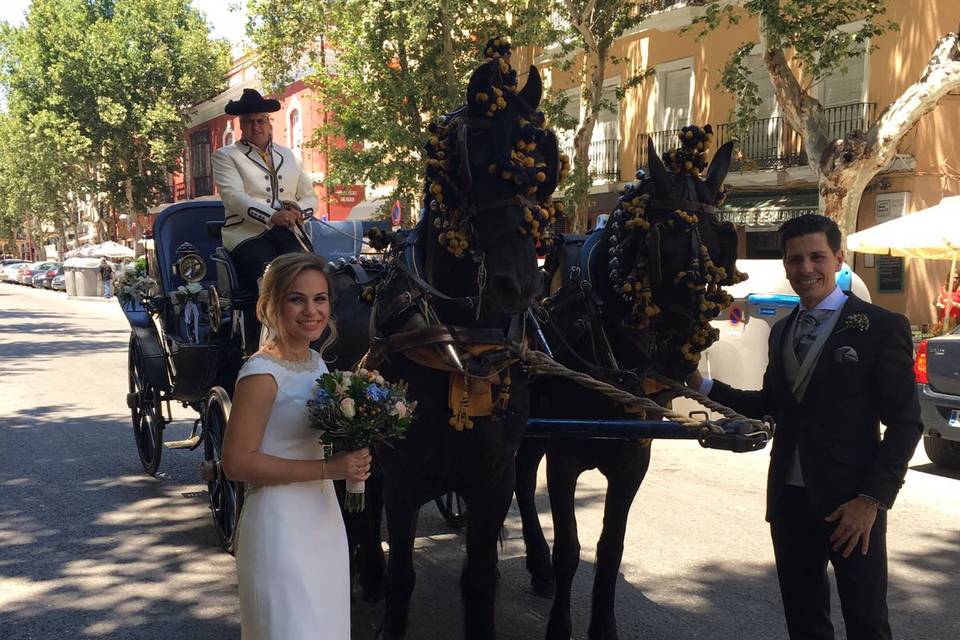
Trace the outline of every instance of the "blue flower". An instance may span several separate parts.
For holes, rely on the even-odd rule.
[[[323,388],[318,386],[315,390],[314,396],[312,400],[315,406],[321,406],[332,402],[332,398],[330,394],[327,390]]]
[[[366,392],[368,398],[374,402],[379,403],[389,397],[389,390],[377,384],[372,384],[367,387]]]

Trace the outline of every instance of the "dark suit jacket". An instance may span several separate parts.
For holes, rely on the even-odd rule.
[[[766,519],[770,521],[775,513],[795,446],[799,446],[799,458],[804,481],[818,510],[826,516],[841,504],[863,493],[892,507],[923,429],[914,377],[912,340],[907,319],[849,294],[837,322],[821,352],[802,402],[797,403],[786,381],[782,359],[783,340],[799,309],[773,325],[769,345],[769,361],[760,391],[740,391],[716,380],[708,396],[749,417],[773,416],[776,422],[768,478]],[[852,347],[858,355],[858,362],[836,362],[836,349],[845,346]],[[844,324],[853,314],[866,314],[870,326],[862,331]],[[881,442],[880,421],[887,427]]]

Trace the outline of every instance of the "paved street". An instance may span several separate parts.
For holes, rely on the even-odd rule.
[[[158,479],[143,475],[137,458],[125,405],[128,328],[116,302],[65,299],[64,294],[4,284],[0,286],[0,636],[1,640],[154,637],[202,639],[240,638],[233,559],[218,549],[198,471],[200,451],[166,451]],[[762,520],[766,453],[740,455],[702,450],[690,442],[656,442],[651,469],[634,505],[617,597],[620,637],[679,640],[756,638],[778,640],[786,639],[767,529]],[[938,473],[921,452],[916,455],[890,523],[890,609],[896,637],[914,640],[946,640],[960,637],[960,474]],[[422,511],[416,557],[418,577],[411,618],[411,638],[460,638],[459,572],[464,541],[428,506]],[[498,621],[501,639],[542,638],[550,602],[531,595],[523,566],[519,519],[514,509],[509,516],[502,552]],[[577,502],[583,552],[575,592],[574,638],[586,637],[592,563],[602,512],[603,477],[593,473],[582,476]],[[354,639],[369,640],[381,606],[358,604],[354,611]],[[180,410],[166,438],[182,438],[188,433],[190,413]],[[550,537],[546,494],[540,491],[541,516]]]

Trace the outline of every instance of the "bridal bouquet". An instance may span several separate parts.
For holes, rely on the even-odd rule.
[[[336,451],[348,451],[369,447],[376,443],[391,444],[395,441],[404,438],[417,404],[406,399],[406,384],[389,384],[378,372],[360,369],[356,372],[338,371],[325,374],[317,380],[311,397],[307,403],[311,426],[319,431],[321,443]],[[364,507],[364,482],[348,482],[344,508],[348,511],[362,511]]]

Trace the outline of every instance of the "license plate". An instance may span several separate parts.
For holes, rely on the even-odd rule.
[[[952,409],[949,418],[949,426],[954,427],[960,427],[960,409]]]

